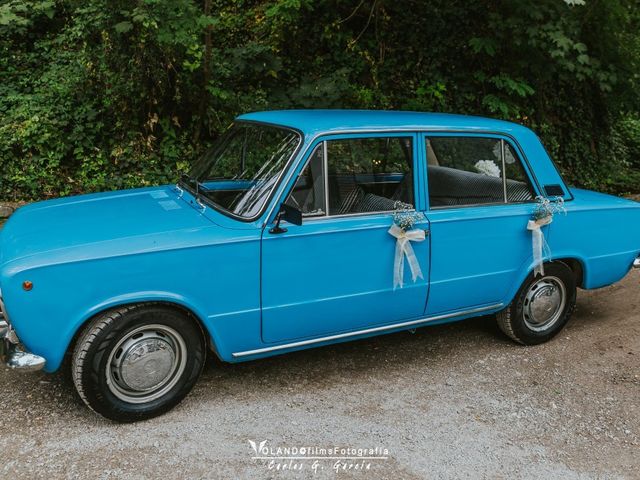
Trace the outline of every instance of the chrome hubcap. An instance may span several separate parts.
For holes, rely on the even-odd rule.
[[[143,403],[155,400],[168,392],[178,381],[184,371],[186,363],[186,345],[181,335],[173,329],[164,325],[147,325],[131,331],[121,339],[111,353],[106,367],[107,383],[111,392],[121,400],[131,403]]]
[[[561,318],[566,302],[566,290],[562,281],[556,277],[549,276],[541,279],[531,285],[525,297],[523,309],[524,320],[527,327],[534,331],[540,332],[549,329]]]

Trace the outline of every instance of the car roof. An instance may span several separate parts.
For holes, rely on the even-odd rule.
[[[520,130],[529,130],[524,127],[515,123],[482,117],[452,114],[407,111],[371,110],[330,110],[308,109],[306,110],[279,110],[255,112],[241,115],[236,120],[258,122],[288,127],[301,131],[307,135],[351,131],[402,130],[410,131],[423,130],[450,130],[494,132],[505,133],[515,133]]]

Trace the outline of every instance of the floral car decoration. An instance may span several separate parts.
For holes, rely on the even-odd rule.
[[[134,421],[161,414],[176,405],[196,383],[209,350],[225,362],[239,362],[302,349],[494,313],[503,332],[519,344],[532,345],[549,340],[563,328],[574,309],[577,288],[594,289],[614,283],[640,264],[640,203],[567,186],[534,132],[517,124],[476,117],[409,112],[315,110],[262,112],[241,115],[214,147],[177,184],[49,200],[20,208],[0,231],[0,355],[7,366],[24,370],[70,368],[75,387],[86,404],[101,415],[119,421]]]

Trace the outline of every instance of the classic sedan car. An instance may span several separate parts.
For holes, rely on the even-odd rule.
[[[2,307],[0,353],[8,367],[53,372],[67,364],[80,397],[94,411],[116,421],[134,421],[158,415],[175,406],[195,385],[209,350],[226,362],[248,361],[286,352],[494,313],[503,332],[519,344],[535,345],[553,338],[567,323],[575,304],[577,287],[594,290],[622,279],[634,267],[640,267],[640,203],[567,186],[534,132],[517,124],[476,117],[412,112],[311,110],[259,112],[240,116],[216,145],[175,185],[79,196],[36,203],[19,209],[0,232],[0,280]]]

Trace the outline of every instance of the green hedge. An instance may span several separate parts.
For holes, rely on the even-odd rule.
[[[640,191],[640,32],[640,16],[634,0],[517,0],[466,2],[406,0],[321,1],[315,0],[194,1],[190,0],[6,0],[0,7],[0,199],[36,199],[74,193],[161,183],[173,180],[239,113],[261,109],[334,107],[424,110],[488,115],[524,123],[537,131],[570,183],[618,193]]]

